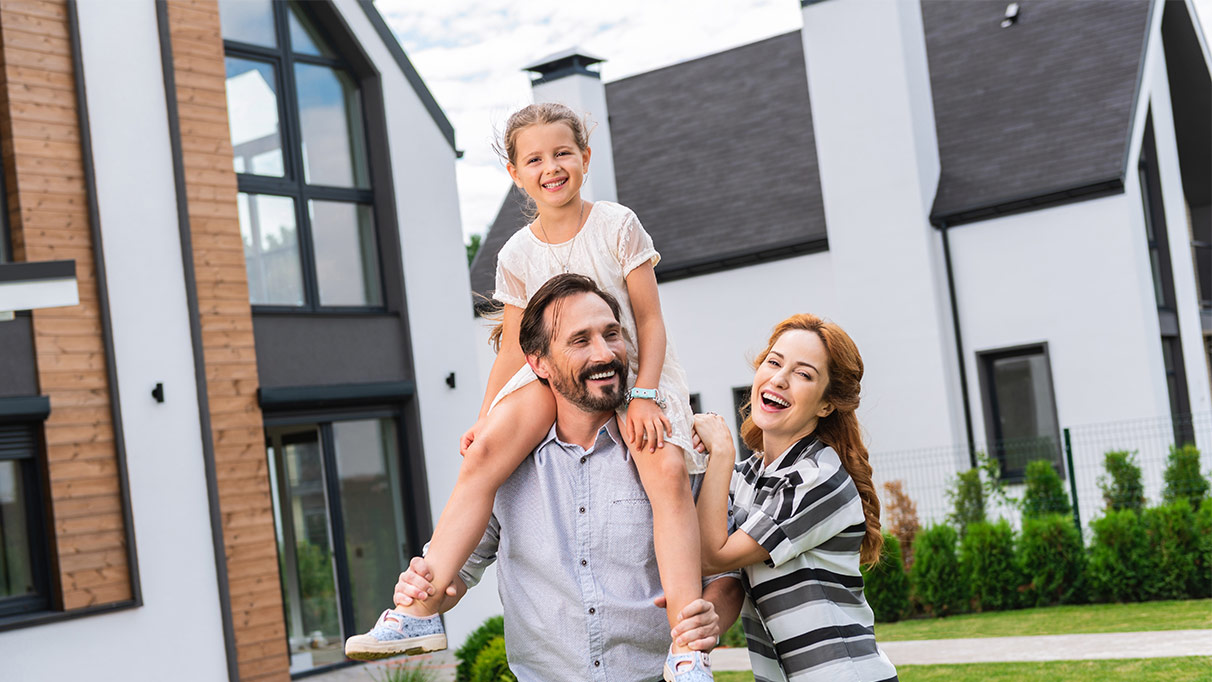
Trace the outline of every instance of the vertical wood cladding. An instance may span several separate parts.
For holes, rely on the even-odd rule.
[[[0,79],[0,139],[8,201],[8,215],[15,259],[31,261],[75,259],[80,301],[76,306],[34,311],[33,330],[40,391],[51,400],[51,413],[45,425],[55,566],[64,610],[125,601],[132,599],[114,430],[83,161],[67,9],[63,0],[3,0],[0,4]]]
[[[281,598],[278,562],[261,413],[256,400],[258,381],[251,309],[237,209],[237,183],[228,129],[224,55],[217,0],[167,0],[175,94],[180,126],[183,164],[217,483],[240,680],[289,679],[289,662]]]

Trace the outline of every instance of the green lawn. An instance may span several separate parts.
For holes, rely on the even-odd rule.
[[[1212,657],[1185,657],[1179,658],[1131,659],[1090,661],[1065,661],[1034,663],[995,663],[948,665],[907,665],[898,667],[898,677],[903,682],[1099,682],[1110,679],[1126,679],[1135,682],[1190,682],[1212,679]],[[715,682],[752,682],[754,678],[750,672],[721,672],[715,672]]]
[[[1103,604],[1051,607],[912,620],[895,623],[876,623],[875,632],[877,642],[934,639],[1147,631],[1194,629],[1212,629],[1212,600],[1183,600],[1120,604]]]

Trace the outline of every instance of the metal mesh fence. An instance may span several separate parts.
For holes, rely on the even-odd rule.
[[[1143,493],[1149,505],[1161,503],[1165,486],[1164,475],[1172,447],[1177,444],[1194,444],[1200,453],[1198,469],[1200,475],[1208,478],[1212,457],[1212,412],[1197,414],[1073,426],[1062,430],[1059,440],[1050,438],[977,444],[977,451],[986,453],[1000,463],[1008,501],[987,500],[990,519],[1005,518],[1018,525],[1021,513],[1014,501],[1024,495],[1023,473],[1028,462],[1037,459],[1049,460],[1056,467],[1065,489],[1075,501],[1083,528],[1102,514],[1105,504],[1099,482],[1106,474],[1103,462],[1108,451],[1127,451],[1142,473]],[[945,521],[953,506],[946,492],[954,487],[957,475],[971,467],[968,448],[962,445],[908,451],[872,452],[870,456],[874,479],[884,507],[884,523],[889,523],[889,502],[895,502],[884,486],[886,482],[899,481],[901,490],[915,503],[918,518],[922,526]]]

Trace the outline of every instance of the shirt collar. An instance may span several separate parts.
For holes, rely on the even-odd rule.
[[[621,449],[624,460],[629,460],[630,454],[619,429],[616,415],[611,417],[599,430],[593,447],[587,452],[595,452],[605,445],[617,446]],[[581,447],[574,444],[566,443],[558,438],[555,423],[536,449],[536,451],[544,448],[554,442],[566,450]]]

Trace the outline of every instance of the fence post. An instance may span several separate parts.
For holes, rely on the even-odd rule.
[[[1066,464],[1068,475],[1072,504],[1073,515],[1076,528],[1080,534],[1082,531],[1076,486],[1070,434],[1069,428],[1063,429]]]

